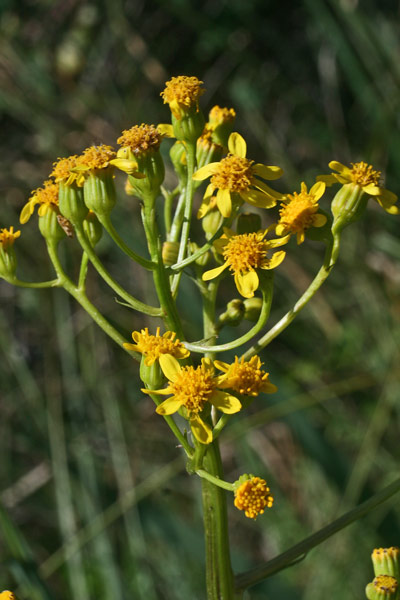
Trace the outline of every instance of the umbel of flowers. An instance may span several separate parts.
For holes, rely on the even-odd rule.
[[[335,161],[328,163],[334,173],[320,176],[314,181],[305,176],[288,188],[282,170],[271,157],[261,163],[249,152],[244,137],[235,130],[235,109],[217,106],[211,108],[206,122],[200,101],[206,91],[198,77],[179,76],[170,78],[160,96],[169,109],[170,122],[161,124],[126,123],[116,142],[120,149],[101,143],[82,149],[80,154],[58,158],[21,208],[20,224],[31,227],[36,209],[39,226],[55,276],[51,281],[22,281],[17,275],[17,254],[14,247],[23,242],[23,234],[12,226],[0,229],[0,277],[17,286],[32,288],[60,287],[66,290],[117,345],[139,363],[142,401],[155,403],[155,412],[170,429],[186,459],[187,473],[201,478],[207,558],[207,600],[232,600],[242,589],[235,589],[230,559],[226,499],[251,520],[271,510],[274,503],[267,476],[238,474],[234,483],[225,480],[219,447],[232,420],[237,422],[253,401],[263,407],[278,390],[272,375],[262,367],[269,361],[265,349],[293,320],[326,280],[338,259],[342,230],[362,216],[370,196],[390,215],[398,215],[397,196],[383,187],[381,172],[362,160],[347,166]],[[310,238],[322,264],[314,279],[289,311],[268,329],[274,287],[274,274],[279,272],[287,254],[300,252]],[[124,273],[109,272],[96,250],[104,232],[112,239],[116,249],[132,262],[136,272],[153,279],[156,302],[151,306],[124,286]],[[100,277],[119,300],[119,310],[135,310],[143,326],[132,325],[132,342],[90,301],[87,284],[87,275]],[[366,590],[368,599],[397,599],[398,589],[397,549],[374,550],[375,579]],[[134,205],[140,205],[146,248],[145,255],[139,254],[114,226],[113,211],[123,211],[127,220]],[[202,304],[201,315],[190,314],[190,323],[180,313],[182,273],[194,285]],[[66,270],[59,256],[59,247],[66,239],[71,256]],[[167,143],[175,177],[164,181]],[[200,341],[192,338],[200,319],[203,327]],[[225,309],[218,314],[218,301],[222,294],[228,301]],[[330,204],[329,197],[331,186],[339,186]],[[12,600],[12,592],[3,592],[0,599]],[[245,581],[258,582],[260,577],[252,574]],[[227,341],[220,344],[219,335],[223,329]]]

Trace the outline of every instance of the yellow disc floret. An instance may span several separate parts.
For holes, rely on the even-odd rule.
[[[254,161],[231,154],[221,160],[215,173],[211,178],[211,184],[216,188],[223,190],[240,193],[249,190],[252,183],[253,172],[252,165]]]
[[[223,257],[232,272],[239,273],[261,268],[264,262],[268,248],[268,244],[264,237],[264,232],[259,233],[253,233],[237,235],[230,238],[227,244],[223,249]]]
[[[77,175],[71,170],[77,166],[79,157],[76,155],[69,156],[71,157],[58,158],[58,160],[53,163],[53,169],[50,175],[50,177],[54,178],[56,183],[62,182],[68,185],[77,180]]]
[[[212,395],[217,385],[217,381],[213,376],[213,372],[202,365],[195,367],[190,366],[182,367],[181,372],[174,382],[170,383],[170,390],[174,397],[191,413],[196,415],[202,411],[205,405]]]
[[[200,86],[204,83],[196,77],[178,76],[166,82],[166,86],[164,90],[160,95],[162,96],[164,102],[169,104],[171,111],[177,119],[180,119],[185,112],[190,108],[198,106],[198,100],[205,90]]]
[[[261,393],[272,393],[277,390],[276,386],[269,382],[269,374],[261,369],[263,364],[258,356],[254,356],[248,361],[235,357],[234,363],[230,364],[224,363],[220,361],[214,361],[215,366],[219,369],[225,372],[225,375],[221,376],[219,386],[221,388],[229,388],[243,395],[257,396]]]
[[[236,490],[234,504],[238,509],[245,512],[246,517],[254,519],[260,514],[264,514],[264,509],[272,507],[274,499],[270,493],[270,489],[265,480],[258,477],[253,477],[243,482]]]
[[[121,136],[118,138],[117,143],[123,148],[129,148],[135,155],[139,155],[158,150],[160,146],[163,136],[154,125],[141,124],[132,127],[132,128],[123,131]]]
[[[155,335],[150,334],[147,328],[137,331],[132,332],[132,338],[136,344],[124,343],[124,348],[136,351],[144,355],[146,358],[145,362],[146,366],[151,366],[155,361],[159,359],[162,354],[169,354],[174,357],[180,359],[188,357],[190,353],[176,337],[176,332],[168,331],[161,335],[159,326]]]
[[[104,169],[110,166],[110,161],[115,158],[116,154],[111,146],[102,144],[97,146],[91,146],[85,149],[80,157],[78,157],[78,165],[80,168],[85,167],[85,170],[96,171],[94,170]]]
[[[282,200],[280,211],[280,219],[276,229],[277,235],[293,234],[297,234],[297,241],[299,244],[303,242],[305,237],[304,231],[311,227],[321,227],[326,223],[327,219],[324,214],[318,213],[319,207],[318,202],[325,191],[326,184],[322,182],[317,182],[308,192],[306,184],[302,181],[300,193],[287,194]]]
[[[4,251],[8,249],[13,245],[15,240],[19,237],[21,232],[19,231],[14,232],[14,229],[12,225],[9,229],[3,228],[0,229],[0,243]]]
[[[388,593],[393,594],[397,591],[398,585],[397,581],[394,577],[387,575],[380,575],[375,577],[373,581],[373,585],[376,591],[380,594],[384,595]]]
[[[378,185],[381,177],[381,172],[374,170],[372,166],[367,164],[366,162],[359,162],[355,163],[349,163],[352,165],[352,169],[350,171],[350,177],[353,182],[363,187],[371,184]]]

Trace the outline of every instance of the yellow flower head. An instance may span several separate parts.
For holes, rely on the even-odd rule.
[[[82,154],[78,158],[78,163],[75,168],[77,172],[81,172],[83,173],[92,171],[93,172],[108,168],[111,164],[111,161],[116,157],[116,153],[111,146],[102,144],[97,146],[91,146],[85,149]]]
[[[3,249],[3,250],[7,250],[13,245],[15,240],[19,237],[21,232],[19,231],[14,232],[14,229],[12,225],[9,229],[3,228],[0,229],[0,243]]]
[[[213,205],[213,196],[216,191],[216,204],[223,217],[230,217],[232,210],[232,195],[236,195],[243,201],[262,208],[269,208],[276,205],[277,199],[281,199],[282,195],[273,190],[256,177],[261,177],[268,180],[278,179],[282,174],[282,169],[276,166],[268,166],[256,163],[246,158],[247,147],[244,138],[235,132],[229,136],[228,143],[229,155],[219,162],[213,162],[197,170],[193,176],[194,180],[201,181],[211,177],[210,183],[206,190],[197,217],[201,218],[207,214]]]
[[[85,178],[72,170],[79,164],[79,158],[76,154],[69,157],[59,158],[53,164],[53,169],[50,175],[54,179],[56,183],[62,183],[66,185],[70,185],[75,182],[79,185],[83,185]]]
[[[270,493],[270,489],[265,480],[258,477],[250,476],[250,479],[247,479],[236,488],[234,504],[236,508],[245,512],[246,517],[254,519],[260,514],[264,514],[264,509],[272,507],[274,499]],[[242,478],[238,480],[240,484]]]
[[[163,355],[168,354],[179,359],[187,358],[190,353],[177,338],[175,339],[176,333],[171,331],[165,332],[161,337],[159,326],[156,331],[156,335],[149,334],[148,328],[145,328],[140,331],[136,331],[132,332],[132,338],[136,344],[124,343],[124,348],[138,352],[142,354],[146,357],[145,362],[145,366],[150,366]]]
[[[205,272],[202,277],[204,281],[212,280],[219,275],[228,267],[233,273],[236,286],[240,294],[246,298],[252,298],[259,285],[258,269],[264,269],[269,270],[278,266],[283,260],[286,253],[282,251],[275,252],[269,259],[267,254],[271,249],[286,244],[290,236],[278,239],[270,240],[264,240],[268,230],[253,233],[236,235],[233,231],[225,229],[225,234],[213,243],[218,253],[222,254],[224,259],[224,264],[214,269]]]
[[[162,354],[159,358],[161,369],[169,381],[168,385],[165,389],[157,390],[141,390],[146,393],[172,396],[157,406],[156,413],[163,415],[169,415],[177,412],[180,408],[184,408],[194,436],[200,443],[207,444],[213,440],[211,427],[202,419],[202,413],[207,405],[212,405],[224,413],[231,414],[238,412],[241,408],[241,403],[236,397],[217,389],[219,380],[214,374],[214,369],[211,359],[203,358],[199,367],[187,366],[182,367],[176,359],[169,354]]]
[[[16,600],[16,598],[13,592],[6,590],[0,593],[0,600]]]
[[[305,238],[305,230],[311,227],[321,227],[325,224],[327,220],[326,216],[318,212],[319,207],[318,202],[325,190],[326,184],[320,181],[313,185],[308,192],[305,182],[301,182],[301,189],[300,193],[287,194],[281,201],[280,215],[280,219],[276,228],[276,235],[297,234],[297,243],[299,244],[303,242]]]
[[[50,180],[44,181],[43,187],[40,187],[33,191],[30,199],[23,208],[20,215],[20,223],[25,224],[30,218],[34,211],[36,205],[39,205],[38,212],[39,216],[44,216],[48,210],[58,210],[58,185]]]
[[[277,391],[277,387],[269,382],[269,374],[261,369],[263,364],[258,356],[253,356],[249,361],[241,360],[236,356],[234,363],[228,364],[218,360],[214,360],[214,366],[225,373],[219,379],[219,387],[223,389],[227,388],[231,389],[240,394],[257,397],[260,393],[273,393]]]
[[[324,182],[329,186],[336,183],[340,183],[344,185],[351,184],[359,187],[367,194],[373,197],[384,210],[391,214],[399,214],[399,208],[394,206],[397,200],[397,196],[393,193],[379,185],[382,172],[374,170],[372,166],[364,162],[351,163],[351,167],[348,167],[337,161],[331,161],[328,166],[337,173],[318,176],[316,180]]]
[[[397,579],[389,575],[379,575],[375,577],[372,583],[373,589],[377,597],[381,597],[384,600],[388,600],[388,598],[392,597],[394,598],[398,588],[398,584]]]
[[[213,129],[226,123],[234,121],[236,117],[236,111],[232,108],[227,108],[216,105],[209,111],[209,124],[211,127]]]
[[[117,143],[123,148],[127,148],[135,155],[139,155],[157,151],[159,149],[163,136],[157,128],[153,125],[142,124],[134,126],[132,128],[123,131],[121,136],[118,138]]]
[[[204,83],[196,77],[178,76],[166,82],[166,86],[164,90],[161,94],[164,103],[168,103],[171,111],[175,118],[179,120],[192,108],[198,109],[198,103],[199,97],[206,91],[200,86]]]

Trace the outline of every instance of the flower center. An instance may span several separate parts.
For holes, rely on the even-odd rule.
[[[263,514],[266,507],[270,508],[273,504],[273,497],[270,493],[270,489],[267,485],[265,480],[258,477],[253,477],[249,480],[244,482],[236,491],[234,503],[237,508],[244,511],[246,516],[250,518],[256,518],[258,514]]]
[[[174,101],[183,106],[189,107],[195,104],[200,96],[206,91],[200,87],[203,82],[196,77],[179,76],[171,78],[172,79],[167,82],[164,91],[160,94],[162,97],[165,104]]]
[[[235,361],[230,367],[228,380],[229,379],[229,386],[240,394],[257,396],[265,383],[265,372],[261,370],[261,362],[259,357],[257,361],[244,362],[243,359],[240,363],[236,356]]]
[[[14,229],[12,225],[9,229],[4,228],[0,229],[0,243],[3,249],[6,250],[11,247],[14,243],[15,239],[19,237],[20,235],[20,231],[18,231],[14,232]]]
[[[58,206],[59,202],[58,200],[59,186],[51,180],[46,180],[43,185],[43,187],[38,188],[32,192],[31,196],[35,196],[38,204],[45,204],[49,205]]]
[[[118,138],[117,143],[122,147],[129,147],[133,153],[139,155],[152,150],[157,152],[162,140],[162,136],[154,125],[141,124],[140,126],[135,126],[122,132],[122,135]]]
[[[312,225],[313,221],[313,214],[318,210],[318,206],[314,202],[313,196],[307,193],[302,192],[298,193],[294,192],[293,194],[288,194],[287,196],[291,201],[287,204],[282,205],[280,211],[280,223],[283,223],[289,227],[293,232],[302,231]]]
[[[392,593],[396,592],[398,586],[397,581],[394,577],[387,575],[380,575],[374,578],[373,583],[378,592],[382,592],[382,594],[388,592]]]
[[[174,356],[176,352],[183,349],[181,342],[177,339],[175,339],[175,332],[167,332],[162,336],[159,335],[159,328],[157,328],[156,335],[149,334],[147,328],[140,332],[135,332],[135,339],[137,346],[137,351],[149,358],[151,363],[158,359],[161,354],[170,354]]]
[[[182,368],[180,373],[176,381],[170,384],[171,391],[175,397],[180,399],[188,411],[192,413],[197,414],[203,410],[204,406],[214,391],[216,386],[216,381],[211,372],[199,366],[195,368],[191,366],[187,366]]]
[[[211,182],[216,188],[228,190],[231,192],[236,192],[240,193],[249,189],[252,182],[253,172],[252,165],[254,161],[231,154],[221,160],[218,166],[218,170],[211,178]]]
[[[225,260],[229,265],[230,269],[235,272],[244,272],[256,269],[262,266],[268,247],[267,243],[262,238],[263,234],[255,233],[237,235],[229,239],[228,243],[223,249],[223,255]]]
[[[93,146],[86,148],[82,154],[78,159],[78,164],[86,167],[91,170],[97,169],[101,169],[105,168],[109,166],[109,161],[115,158],[116,154],[112,147],[107,145],[100,145],[98,146]]]
[[[77,154],[72,156],[63,158],[59,158],[56,162],[53,163],[53,170],[50,175],[50,176],[54,178],[57,183],[66,180],[70,177],[71,173],[71,169],[77,166],[78,162],[78,158]]]
[[[227,108],[216,105],[209,111],[209,121],[213,126],[217,126],[227,122],[232,122],[236,116],[236,111],[232,108]]]
[[[366,186],[372,184],[378,186],[381,175],[381,171],[375,171],[372,166],[364,162],[359,162],[357,163],[351,163],[352,167],[351,172],[351,178],[353,182],[361,186]]]

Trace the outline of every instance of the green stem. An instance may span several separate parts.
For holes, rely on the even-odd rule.
[[[168,241],[172,241],[177,242],[181,231],[185,204],[185,199],[186,195],[185,190],[180,193],[172,224],[168,237]]]
[[[206,553],[207,600],[230,600],[234,599],[233,576],[231,565],[227,517],[226,496],[225,491],[210,481],[210,477],[201,479],[202,487],[203,516],[204,520]],[[219,480],[223,479],[220,455],[217,441],[213,441],[208,447],[204,460],[205,471],[211,476]]]
[[[159,316],[162,314],[160,309],[148,305],[143,303],[132,296],[121,286],[114,280],[105,268],[88,241],[81,225],[76,224],[75,227],[76,234],[79,242],[89,258],[94,267],[107,284],[129,304],[134,309],[152,316]]]
[[[84,291],[85,289],[85,283],[87,274],[89,258],[86,252],[83,252],[80,268],[78,283],[78,289]]]
[[[177,263],[182,262],[186,255],[187,251],[193,208],[194,185],[193,176],[196,164],[196,143],[188,143],[186,147],[187,173],[187,177],[184,212],[183,221],[181,231],[180,245],[179,249]],[[175,298],[180,283],[181,273],[177,273],[173,278],[172,283],[172,294]]]
[[[156,219],[155,202],[155,198],[150,196],[143,199],[144,203],[142,209],[142,217],[150,255],[155,267],[152,272],[156,290],[162,311],[162,317],[165,322],[167,328],[171,331],[175,331],[178,337],[182,340],[184,336],[179,316],[171,292],[169,278],[163,263],[162,257],[160,237]]]
[[[170,242],[169,237],[171,231],[172,223],[172,219],[171,215],[172,211],[172,204],[174,199],[180,190],[179,185],[172,191],[167,191],[165,188],[161,187],[161,191],[164,198],[164,222],[167,238]]]
[[[191,458],[193,457],[193,449],[188,442],[186,438],[182,433],[172,417],[168,415],[163,415],[164,419],[174,434],[184,449],[188,457]],[[148,394],[152,399],[157,407],[160,403],[160,400],[157,395],[149,393]]]
[[[105,333],[134,358],[139,361],[141,359],[141,355],[133,351],[126,350],[123,345],[127,341],[103,316],[94,305],[90,302],[85,293],[82,289],[77,288],[65,273],[58,257],[56,244],[47,241],[47,248],[50,259],[58,276],[58,280],[60,284],[80,304]]]
[[[154,264],[150,261],[142,257],[134,252],[122,239],[116,230],[110,219],[109,215],[99,215],[98,218],[100,222],[109,234],[113,240],[122,251],[136,262],[150,271],[154,268]]]
[[[367,514],[380,504],[386,501],[392,496],[400,491],[400,479],[398,479],[370,498],[317,532],[305,539],[288,550],[265,564],[237,576],[235,581],[237,590],[244,590],[253,585],[290,566],[301,557],[305,555],[313,548],[317,546],[336,533]]]
[[[239,347],[250,340],[263,328],[267,321],[269,316],[271,306],[273,286],[272,285],[272,277],[268,280],[270,281],[269,285],[262,289],[263,299],[263,303],[259,318],[256,324],[245,334],[233,341],[225,344],[210,346],[193,343],[193,344],[185,342],[185,346],[192,352],[204,352],[219,353]],[[243,356],[247,356],[247,352],[246,354]]]
[[[263,336],[249,349],[244,353],[242,357],[247,360],[264,348],[287,327],[315,294],[329,275],[338,257],[340,245],[340,233],[334,233],[333,242],[327,247],[323,265],[310,285],[290,311],[273,327]]]
[[[233,484],[220,479],[220,478],[213,475],[202,469],[197,469],[196,472],[201,478],[205,479],[215,485],[219,487],[228,491],[233,492],[234,490],[234,486]]]
[[[19,279],[15,277],[16,278],[12,278],[5,280],[11,284],[19,287],[39,289],[42,288],[58,287],[62,284],[59,278],[47,281],[41,282],[26,282]]]

